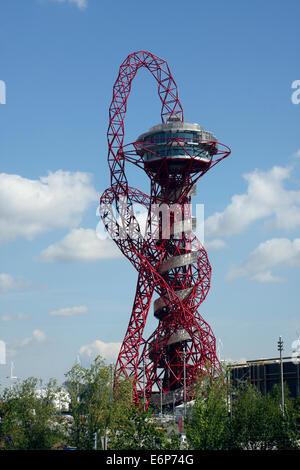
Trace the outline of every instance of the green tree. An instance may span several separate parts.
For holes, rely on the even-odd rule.
[[[285,415],[283,418],[281,407],[281,395],[279,386],[274,386],[271,392],[264,397],[254,385],[247,383],[242,385],[235,391],[232,408],[231,433],[231,448],[254,450],[289,449],[297,448],[296,419],[292,400],[288,398],[288,390],[285,391],[286,399]]]
[[[113,391],[113,375],[114,369],[112,365],[106,365],[99,355],[89,369],[77,364],[66,374],[66,384],[70,397],[70,413],[73,419],[70,429],[70,442],[78,449],[86,450],[94,448],[96,433],[97,435],[98,448],[101,448],[100,437],[105,435],[108,440],[108,448],[116,450],[121,449],[146,449],[165,448],[179,448],[179,440],[174,436],[166,436],[167,431],[158,425],[150,411],[144,412],[141,407],[136,407],[133,401],[133,383],[129,380],[120,380]]]
[[[70,430],[71,438],[71,442],[77,449],[92,449],[94,446],[94,439],[95,433],[103,433],[107,419],[109,399],[112,387],[111,378],[111,368],[105,365],[101,358],[97,357],[89,369],[77,364],[69,371],[65,374],[67,379],[66,383],[68,391],[70,395],[70,413],[73,417],[73,421]]]
[[[65,430],[60,416],[55,408],[54,401],[61,392],[55,381],[51,380],[46,386],[42,388],[42,393],[37,391],[38,379],[34,378],[29,378],[21,382],[17,382],[12,388],[6,388],[1,395],[0,402],[0,444],[3,449],[51,449],[54,444],[65,438]]]
[[[218,378],[206,377],[202,377],[196,387],[196,394],[194,406],[190,408],[190,411],[186,420],[185,427],[186,434],[189,447],[196,450],[219,450],[228,448],[229,432],[229,421],[227,397],[227,391],[226,382],[222,373]]]
[[[73,422],[70,429],[71,442],[77,449],[94,449],[95,435],[97,435],[98,448],[101,448],[100,437],[105,435],[109,432],[113,432],[114,428],[118,427],[120,422],[127,414],[127,410],[131,407],[132,399],[132,386],[130,382],[126,381],[121,381],[116,390],[113,392],[113,373],[114,369],[113,365],[106,365],[99,355],[88,369],[78,364],[65,374],[67,379],[66,383],[68,391],[70,395],[70,413],[73,417]]]
[[[298,442],[299,438],[298,422],[298,401],[290,397],[290,392],[285,382],[284,385],[285,405],[284,416],[282,415],[281,402],[281,387],[278,383],[274,386],[268,396],[273,406],[275,416],[276,413],[276,428],[274,429],[275,439],[275,445],[278,450],[291,449],[295,449],[299,448]]]
[[[132,404],[130,406],[119,421],[118,426],[111,430],[108,443],[111,450],[154,450],[158,448],[162,450],[171,449],[179,449],[180,444],[178,436],[173,433],[167,436],[167,429],[162,426],[159,420],[153,416],[151,410],[144,411],[143,408]]]

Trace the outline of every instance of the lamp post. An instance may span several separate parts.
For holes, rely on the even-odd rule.
[[[184,382],[184,391],[183,389],[184,397],[184,420],[186,417],[186,348],[184,343],[183,352],[183,364]]]
[[[143,358],[143,408],[145,413],[146,405],[146,393],[145,376],[146,376],[145,371],[145,355]]]
[[[160,379],[160,411],[161,409],[160,414],[162,419],[163,412],[162,409],[163,409],[162,404],[162,391],[163,381],[164,380]]]
[[[280,353],[280,367],[281,385],[281,404],[282,414],[284,418],[284,393],[283,374],[283,363],[282,359],[283,343],[282,337],[280,335],[278,342],[278,350]]]

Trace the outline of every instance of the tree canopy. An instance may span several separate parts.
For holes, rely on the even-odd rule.
[[[55,381],[51,379],[45,386],[35,377],[16,382],[13,386],[4,389],[0,395],[0,449],[48,449],[61,448],[68,445],[80,450],[102,449],[101,438],[106,437],[108,450],[163,450],[180,448],[180,439],[178,425],[175,421],[168,425],[163,424],[159,418],[153,415],[150,408],[145,412],[143,405],[137,406],[133,401],[133,383],[128,380],[122,380],[114,387],[114,365],[107,365],[101,357],[97,357],[89,368],[76,364],[65,374],[66,380],[64,387],[59,387]],[[192,450],[246,449],[250,450],[293,449],[299,448],[300,400],[290,398],[286,387],[284,416],[281,409],[281,392],[279,386],[274,386],[271,392],[264,397],[255,386],[246,382],[235,387],[231,387],[225,372],[218,377],[202,376],[197,383],[194,392],[195,399],[193,405],[188,407],[188,412],[184,422],[184,429],[187,439],[187,447]],[[61,406],[56,405],[60,399]]]

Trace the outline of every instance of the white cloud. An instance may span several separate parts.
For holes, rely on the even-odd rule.
[[[88,4],[87,0],[51,0],[57,3],[67,3],[74,4],[81,10],[82,10],[86,9]]]
[[[276,166],[267,171],[262,171],[256,170],[251,173],[244,175],[244,177],[248,183],[248,188],[246,193],[233,196],[230,203],[223,212],[218,212],[207,218],[205,222],[205,237],[212,238],[217,238],[221,236],[229,236],[243,232],[249,225],[258,220],[272,217],[271,222],[274,227],[289,230],[297,228],[300,224],[300,190],[289,190],[284,187],[284,182],[290,178],[292,169]]]
[[[33,331],[33,339],[37,341],[38,342],[44,342],[46,340],[46,336],[44,332],[40,330],[37,329]]]
[[[204,245],[205,249],[214,250],[218,250],[226,248],[228,246],[226,242],[224,240],[220,239],[213,239],[211,240],[205,240]]]
[[[292,241],[285,238],[274,238],[262,243],[250,254],[245,262],[239,267],[232,267],[228,272],[226,278],[228,280],[232,280],[241,277],[247,277],[258,282],[279,282],[284,280],[283,278],[273,275],[271,269],[279,266],[288,267],[300,267],[300,238],[297,238]]]
[[[270,270],[266,270],[268,271],[260,272],[259,272],[252,276],[251,279],[252,280],[262,283],[269,282],[282,282],[285,280],[282,277],[273,275]]]
[[[299,150],[295,152],[292,156],[292,157],[298,159],[296,158],[300,158],[300,148]]]
[[[16,315],[16,319],[21,320],[26,320],[30,317],[28,315],[21,312],[22,313],[20,313]]]
[[[47,342],[47,336],[42,330],[36,329],[34,331],[33,329],[31,336],[26,337],[21,340],[13,341],[13,343],[9,345],[8,349],[7,350],[7,356],[11,358],[18,356],[19,354],[23,354],[23,348],[24,348],[30,345],[35,345],[39,343],[43,343]]]
[[[97,194],[91,182],[91,175],[81,172],[69,172],[58,170],[36,180],[27,179],[18,175],[0,174],[0,241],[7,241],[22,237],[31,240],[36,236],[54,229],[74,227],[80,223],[83,214],[90,204],[97,200]]]
[[[12,320],[13,318],[13,316],[9,314],[3,314],[2,316],[1,314],[0,320],[3,322],[8,322]]]
[[[17,291],[22,290],[30,285],[32,283],[29,281],[25,281],[20,279],[16,279],[12,276],[10,274],[4,273],[0,273],[0,293],[5,293],[11,291]]]
[[[23,347],[34,342],[42,343],[46,341],[46,335],[43,331],[36,329],[32,331],[32,336],[24,338],[25,339],[21,340],[17,347]]]
[[[88,307],[86,306],[73,306],[75,307],[70,307],[64,308],[57,310],[50,311],[49,314],[50,316],[65,317],[70,317],[83,314],[87,314],[88,312]]]
[[[61,263],[84,262],[90,262],[97,261],[102,259],[122,257],[121,253],[111,239],[102,240],[98,238],[95,230],[79,228],[80,229],[74,229],[60,241],[43,250],[38,258],[39,261],[46,263],[63,262]]]
[[[80,354],[85,356],[89,359],[92,359],[99,355],[108,360],[115,361],[117,358],[121,347],[121,343],[116,342],[106,343],[100,340],[96,340],[92,343],[87,345],[82,346],[79,351]]]
[[[0,316],[0,321],[7,322],[14,320],[24,320],[28,319],[28,315],[21,313],[20,313],[16,315],[12,314],[4,314]]]

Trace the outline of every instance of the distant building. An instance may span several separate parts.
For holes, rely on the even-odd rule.
[[[51,400],[56,410],[61,411],[68,411],[69,409],[70,400],[70,396],[67,390],[62,390],[59,392],[54,393],[56,394],[51,394]],[[39,389],[34,393],[36,393],[36,397],[39,399],[43,399],[47,398],[47,390],[45,389]]]
[[[271,391],[273,386],[276,384],[280,384],[280,358],[271,358],[269,359],[262,359],[247,361],[243,364],[230,364],[231,373],[230,374],[231,383],[236,386],[242,382],[249,381],[258,388],[263,395],[264,395]],[[299,361],[291,357],[283,357],[283,379],[289,389],[291,397],[295,398],[300,397],[300,366]]]

